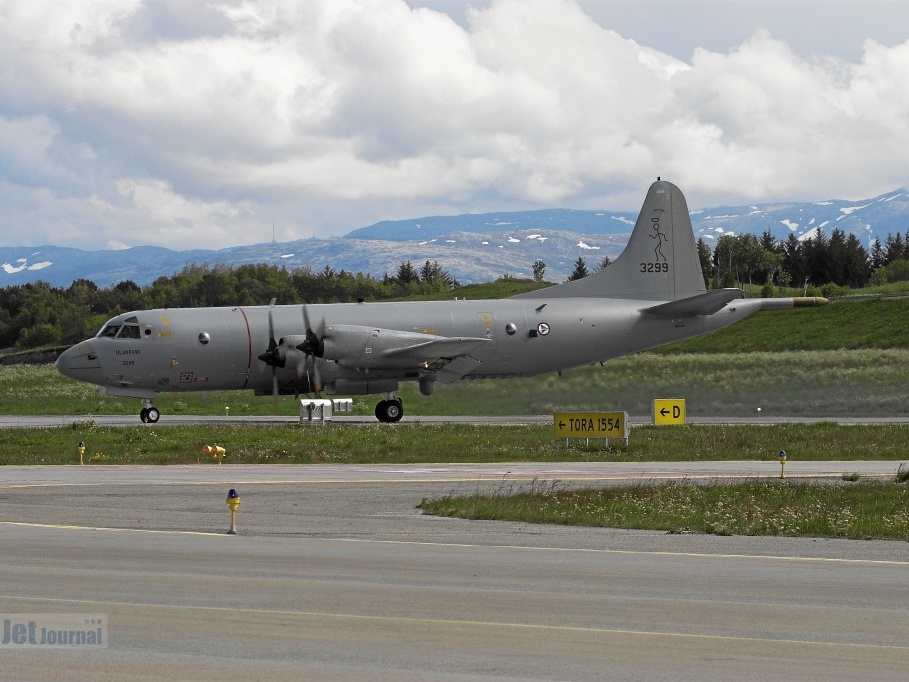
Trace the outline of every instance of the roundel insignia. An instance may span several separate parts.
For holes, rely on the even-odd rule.
[[[543,322],[538,324],[537,330],[539,335],[543,336],[548,335],[550,331],[550,327],[548,323]]]

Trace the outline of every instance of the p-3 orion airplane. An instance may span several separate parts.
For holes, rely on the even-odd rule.
[[[676,185],[658,179],[650,188],[625,251],[611,264],[588,277],[500,300],[279,305],[205,308],[169,308],[127,312],[110,319],[96,336],[67,349],[57,360],[57,369],[68,377],[100,385],[102,394],[142,399],[141,420],[155,423],[161,415],[153,403],[156,393],[252,389],[258,396],[325,392],[334,395],[384,394],[374,413],[381,422],[397,422],[405,411],[395,393],[402,381],[417,381],[422,395],[432,395],[437,382],[451,383],[460,379],[521,377],[579,367],[718,330],[761,310],[824,305],[826,298],[743,298],[742,289],[706,290],[685,198]]]

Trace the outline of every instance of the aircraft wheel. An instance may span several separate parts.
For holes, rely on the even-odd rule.
[[[148,408],[143,408],[140,412],[140,420],[144,423],[157,423],[160,417],[160,413],[158,409],[154,407],[150,407]]]
[[[398,422],[402,419],[404,412],[402,400],[397,399],[388,401],[386,412],[389,422]]]
[[[402,400],[397,399],[380,401],[376,407],[376,416],[381,422],[392,423],[400,421],[404,413]]]

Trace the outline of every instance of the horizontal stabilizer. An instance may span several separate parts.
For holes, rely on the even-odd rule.
[[[647,313],[660,316],[683,317],[698,315],[713,315],[731,301],[743,297],[743,290],[734,288],[726,288],[724,289],[710,290],[705,293],[674,301],[657,305],[643,310]]]

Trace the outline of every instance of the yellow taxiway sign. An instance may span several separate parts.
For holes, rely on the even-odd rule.
[[[555,435],[561,437],[627,438],[630,427],[627,412],[571,412],[569,413],[554,413],[553,419]]]
[[[684,425],[686,421],[685,399],[654,399],[652,409],[653,423],[656,425]]]

